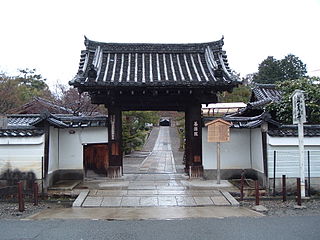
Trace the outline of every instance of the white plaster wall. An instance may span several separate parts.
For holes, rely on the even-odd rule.
[[[52,127],[50,127],[49,142],[49,167],[48,172],[49,174],[59,169],[59,129]]]
[[[272,137],[268,135],[267,140],[268,138],[268,144],[271,146],[298,146],[298,137]],[[307,146],[312,146],[319,147],[320,145],[320,137],[304,137],[304,145]]]
[[[231,129],[230,136],[230,142],[221,143],[221,153],[220,157],[221,161],[221,169],[240,169],[251,168],[250,159],[250,129]],[[202,141],[203,161],[203,165],[204,169],[216,169],[216,143],[208,143],[207,138],[207,134],[208,130],[207,127],[202,128]]]
[[[89,128],[84,128],[80,137],[81,138],[81,142],[85,144],[96,143],[107,143],[108,141],[108,132],[107,128],[97,127],[93,127]]]
[[[276,151],[276,178],[280,178],[283,175],[294,178],[300,177],[299,168],[299,156],[298,137],[272,137],[268,136],[267,141],[268,139],[268,177],[273,179],[274,173],[274,151]],[[305,163],[305,177],[307,176],[308,170],[308,150],[310,153],[310,163],[311,177],[320,177],[320,137],[304,137]]]
[[[262,137],[261,129],[259,128],[254,128],[256,129],[251,129],[251,152],[252,168],[258,171],[263,173],[264,172],[263,159]]]
[[[12,170],[17,169],[20,171],[25,172],[31,171],[36,174],[36,178],[41,179],[42,162],[42,158],[44,154],[44,135],[39,137],[21,137],[1,138],[0,149],[0,172],[6,171],[8,168]]]
[[[93,143],[108,143],[108,135],[107,128],[98,127],[96,128],[77,128],[59,129],[59,169],[83,169],[83,145]],[[74,134],[70,134],[70,131],[74,131]]]

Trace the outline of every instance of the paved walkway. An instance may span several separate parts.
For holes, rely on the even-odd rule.
[[[176,173],[175,163],[171,147],[170,132],[170,127],[160,127],[159,133],[152,152],[143,161],[139,167],[139,173],[131,174],[125,174],[122,179],[104,180],[94,180],[84,182],[80,187],[90,189],[82,192],[74,203],[74,207],[107,207],[111,208],[142,207],[165,207],[163,206],[178,207],[211,206],[238,206],[238,203],[224,188],[233,186],[225,180],[222,185],[207,184],[211,182],[200,180],[189,180],[186,175]]]
[[[159,134],[152,152],[151,153],[142,163],[140,167],[140,172],[157,173],[176,173],[175,163],[171,146],[170,135],[170,127],[160,127],[160,129]]]
[[[236,217],[261,217],[265,215],[246,208],[240,207],[232,208],[234,207],[225,207],[221,206],[222,207],[160,207],[156,208],[148,207],[135,208],[131,207],[123,208],[73,208],[48,209],[27,218],[28,219],[36,220],[53,219],[89,219],[120,220],[140,220],[153,219],[161,220],[195,218],[213,218]]]

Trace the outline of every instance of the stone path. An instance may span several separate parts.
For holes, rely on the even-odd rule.
[[[152,152],[142,163],[140,167],[140,172],[157,173],[176,173],[175,163],[172,151],[170,137],[170,127],[160,127],[160,129],[158,137]]]
[[[99,184],[99,189],[93,189],[87,192],[87,194],[80,196],[84,200],[77,199],[74,206],[83,207],[139,207],[188,206],[237,206],[238,202],[226,191],[220,189],[205,187],[207,188],[191,187],[186,183],[189,181],[185,176],[178,174],[128,174],[121,180],[114,180]]]
[[[112,208],[116,207],[120,208],[133,207],[162,207],[166,206],[175,207],[215,206],[238,206],[238,202],[225,190],[205,184],[202,186],[193,186],[186,175],[176,173],[175,163],[172,151],[170,137],[170,127],[160,127],[159,134],[152,151],[139,166],[139,173],[133,174],[124,174],[123,178],[111,180],[98,180],[89,182],[82,184],[82,188],[86,183],[90,190],[82,192],[74,203],[74,207],[107,207]]]

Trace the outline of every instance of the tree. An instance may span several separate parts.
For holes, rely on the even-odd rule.
[[[292,54],[290,54],[280,61],[280,68],[283,75],[283,79],[285,80],[289,80],[298,79],[302,77],[306,76],[307,71],[306,69],[306,65],[297,57]]]
[[[311,78],[301,78],[297,80],[288,80],[281,82],[277,82],[277,87],[282,93],[281,101],[277,103],[273,103],[268,106],[267,109],[277,121],[287,124],[292,124],[292,100],[291,96],[295,89],[299,89],[305,91],[305,100],[307,120],[308,124],[320,124],[320,77],[313,77]]]
[[[253,81],[257,83],[274,83],[278,81],[281,81],[297,79],[306,76],[307,71],[306,66],[298,57],[292,54],[288,54],[284,59],[278,60],[271,56],[268,57],[259,64],[258,71],[253,77]]]
[[[33,97],[37,96],[40,97],[44,97],[48,99],[53,99],[53,97],[46,83],[45,84],[46,79],[42,78],[41,74],[37,74],[35,69],[29,70],[31,69],[24,69],[19,71],[21,75],[15,76],[8,76],[7,74],[3,73],[0,74],[0,93],[1,99],[0,108],[0,112],[7,113],[11,109],[16,108],[30,101]]]
[[[143,111],[127,111],[123,113],[123,119],[122,117],[123,122],[122,129],[123,127],[122,135],[123,149],[125,153],[129,153],[133,150],[137,149],[143,145],[146,138],[146,134],[148,133],[148,129],[146,127],[146,123],[150,123],[155,124],[159,121],[159,116],[157,112]]]
[[[53,97],[46,82],[46,79],[42,77],[42,75],[36,73],[36,69],[31,69],[25,68],[27,69],[19,69],[20,75],[16,77],[15,78],[18,83],[18,88],[20,93],[20,97],[23,102],[26,102],[30,101],[33,97],[44,97],[48,99],[53,99]]]
[[[258,73],[254,74],[253,78],[253,82],[262,83],[273,83],[277,81],[280,81],[282,77],[282,73],[281,73],[279,61],[274,58],[275,57],[269,56],[267,58],[260,63],[258,69]]]
[[[106,114],[107,112],[105,107],[100,106],[96,104],[91,104],[91,99],[88,93],[84,93],[80,94],[76,88],[71,88],[67,86],[61,84],[57,84],[56,89],[55,100],[58,105],[72,110],[74,115],[84,114],[87,115],[92,115],[97,113],[102,114]]]
[[[6,76],[5,74],[1,74],[0,79],[0,94],[1,98],[0,105],[0,113],[6,113],[11,109],[15,108],[21,105],[22,103],[21,99],[19,98],[19,94],[17,81],[16,81],[10,77]]]
[[[242,102],[247,103],[249,100],[251,95],[251,91],[250,87],[242,85],[241,85],[237,87],[233,89],[234,90],[230,93],[228,92],[224,92],[218,95],[219,102]]]

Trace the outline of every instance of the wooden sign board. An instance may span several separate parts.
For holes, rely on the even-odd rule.
[[[205,124],[205,126],[208,126],[208,142],[226,142],[230,141],[230,129],[231,123],[228,122],[221,119],[218,119]]]
[[[292,94],[293,120],[293,124],[305,123],[306,121],[306,117],[305,102],[304,91],[300,90],[295,90],[293,94]]]

